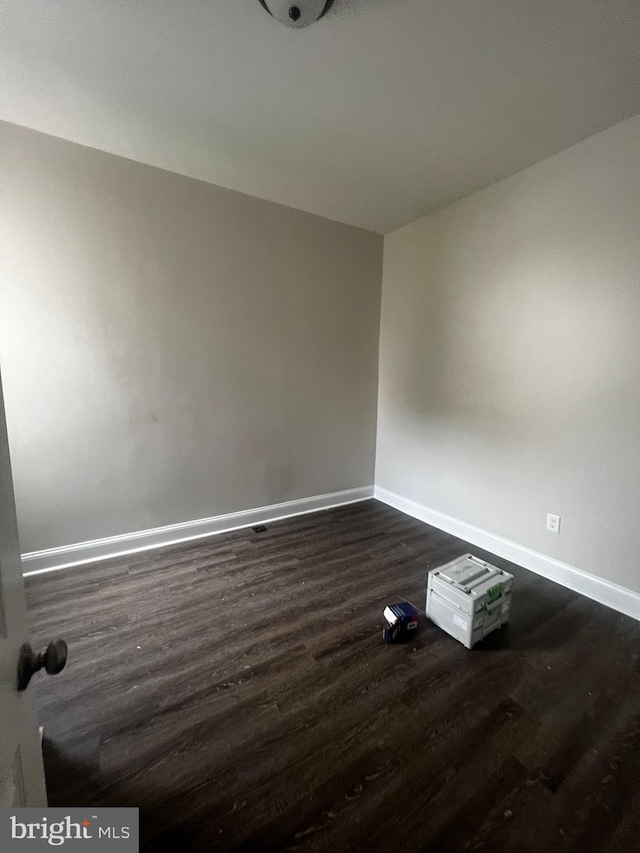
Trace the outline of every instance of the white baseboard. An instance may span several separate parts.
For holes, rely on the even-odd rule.
[[[373,498],[374,486],[366,486],[272,505],[186,522],[65,546],[22,554],[23,571],[25,576],[81,565],[113,557],[126,555],[210,536],[238,529],[272,522],[286,518],[332,508]]]
[[[375,486],[374,498],[407,514],[547,578],[631,617],[640,621],[640,594],[502,537],[401,496],[383,488]]]

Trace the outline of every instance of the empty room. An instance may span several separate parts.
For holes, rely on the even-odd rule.
[[[100,847],[124,851],[360,851],[625,853],[640,849],[640,10],[637,0],[110,0],[6,0],[0,18],[0,725],[0,850]]]

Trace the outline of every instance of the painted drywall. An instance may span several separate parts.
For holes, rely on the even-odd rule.
[[[116,154],[384,233],[544,158],[640,110],[640,2],[632,0],[338,0],[321,22],[296,33],[272,20],[255,0],[3,0],[0,35],[0,118]]]
[[[7,124],[1,124],[2,234],[0,313],[0,351],[22,550],[28,552],[368,485],[374,473],[382,238],[371,233]]]
[[[376,485],[409,499],[631,589],[640,591],[640,176],[640,116],[613,127],[537,165],[385,237],[381,329]],[[563,517],[559,536],[544,530],[548,511]]]

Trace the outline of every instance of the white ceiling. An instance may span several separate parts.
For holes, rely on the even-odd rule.
[[[2,0],[0,18],[0,118],[111,152],[383,233],[542,159],[640,110],[640,2],[636,0],[337,0],[328,16],[305,30],[290,30],[272,20],[256,0]]]

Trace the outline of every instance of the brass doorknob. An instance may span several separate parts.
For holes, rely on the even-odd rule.
[[[43,667],[49,675],[55,675],[63,670],[67,661],[67,643],[62,639],[56,641],[52,641],[43,652],[35,653],[29,643],[23,644],[20,649],[18,667],[18,692],[26,689],[33,675]]]

